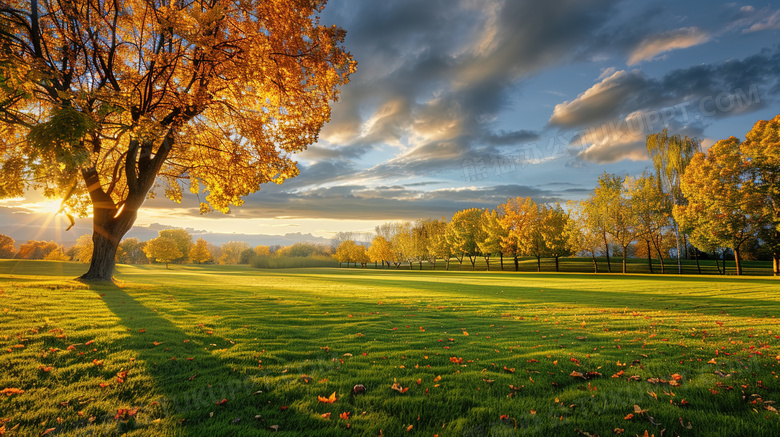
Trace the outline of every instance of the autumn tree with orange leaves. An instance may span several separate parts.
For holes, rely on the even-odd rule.
[[[339,90],[357,65],[342,46],[345,30],[321,25],[318,18],[327,0],[126,0],[104,1],[5,0],[0,5],[0,196],[22,196],[27,189],[41,189],[46,197],[63,197],[66,213],[85,215],[92,208],[94,255],[84,280],[111,280],[118,243],[134,223],[140,207],[157,186],[171,200],[180,201],[185,188],[201,198],[201,213],[242,205],[242,198],[269,182],[280,183],[299,174],[292,155],[316,141],[321,128],[330,118],[330,102],[337,99]]]

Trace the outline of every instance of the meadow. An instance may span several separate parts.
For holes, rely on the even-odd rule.
[[[383,270],[353,268],[255,269],[244,266],[118,266],[116,285],[87,285],[72,279],[87,269],[82,263],[0,260],[0,435],[254,436],[259,435],[506,436],[510,435],[605,436],[780,436],[780,420],[775,402],[780,401],[780,294],[777,279],[753,277]]]

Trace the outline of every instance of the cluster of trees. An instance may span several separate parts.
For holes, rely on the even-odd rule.
[[[302,242],[287,246],[272,246],[260,245],[253,247],[242,241],[231,241],[218,246],[199,238],[194,242],[191,234],[186,229],[167,229],[159,232],[158,237],[145,242],[135,238],[124,239],[118,246],[116,262],[124,264],[147,264],[151,262],[164,263],[167,267],[170,263],[181,264],[187,263],[204,264],[249,264],[252,258],[265,256],[294,257],[331,256],[331,248],[326,245]],[[92,235],[81,235],[72,247],[65,249],[63,245],[51,242],[31,240],[22,244],[17,252],[15,240],[11,237],[0,234],[0,259],[63,260],[90,263],[94,249]]]
[[[680,258],[693,255],[698,267],[700,254],[733,252],[737,275],[742,273],[742,260],[746,251],[772,258],[774,275],[780,275],[780,115],[771,120],[758,122],[743,141],[733,137],[717,142],[705,154],[698,139],[669,134],[665,131],[647,136],[647,148],[653,160],[653,171],[643,173],[639,178],[603,173],[588,199],[565,204],[538,204],[530,198],[514,198],[493,209],[472,208],[456,212],[450,221],[433,219],[387,223],[376,228],[376,235],[367,247],[352,239],[338,238],[334,256],[340,263],[400,265],[429,262],[435,270],[437,260],[444,260],[447,270],[453,256],[461,266],[467,258],[473,269],[478,256],[484,257],[489,269],[491,258],[497,256],[503,271],[505,257],[511,257],[517,270],[519,257],[535,257],[540,271],[542,258],[554,258],[557,271],[559,257],[586,253],[593,261],[594,270],[598,272],[597,255],[606,257],[608,271],[612,271],[612,258],[618,251],[622,257],[622,272],[626,273],[626,259],[630,253],[647,258],[652,273],[654,257],[660,261],[662,273],[667,269],[665,261],[675,254],[680,272]]]

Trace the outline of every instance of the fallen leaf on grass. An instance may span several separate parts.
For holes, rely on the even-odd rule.
[[[684,424],[682,417],[679,417],[679,419],[680,425],[687,429],[692,429],[692,425],[690,421],[689,421],[687,425]]]
[[[343,412],[341,413],[340,413],[339,417],[344,420],[348,420],[351,413],[352,412]]]
[[[137,408],[131,409],[122,409],[120,408],[115,416],[114,419],[128,420],[133,417],[137,414],[138,410]]]
[[[335,391],[328,397],[318,396],[318,401],[322,403],[326,403],[331,404],[335,402],[336,402],[337,398],[336,397],[336,393]]]
[[[325,413],[321,415],[321,417],[327,420],[330,420],[331,414],[330,412],[326,413]]]
[[[56,430],[56,428],[48,428],[40,435],[42,436],[48,434]]]
[[[437,382],[441,380],[442,379],[440,375],[436,376],[433,380],[433,382]]]
[[[391,387],[391,389],[398,391],[400,393],[404,393],[409,390],[409,387],[404,388],[399,384],[396,382],[395,381]]]
[[[221,406],[226,404],[227,403],[227,399],[222,399],[222,400],[217,402],[216,405],[220,405]]]
[[[21,394],[25,393],[25,390],[23,390],[16,388],[4,388],[0,393],[9,397],[13,395]]]

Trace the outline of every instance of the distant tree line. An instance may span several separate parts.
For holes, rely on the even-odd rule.
[[[218,246],[199,238],[194,242],[191,234],[186,229],[167,229],[159,232],[158,237],[147,241],[141,241],[136,238],[125,239],[119,245],[116,258],[118,264],[148,264],[152,263],[171,264],[217,264],[226,265],[249,264],[255,257],[302,257],[321,256],[330,259],[331,251],[329,245],[300,242],[289,246],[272,246],[260,245],[253,247],[244,241],[231,241]],[[12,237],[0,234],[0,259],[19,259],[72,261],[86,263],[91,261],[93,249],[92,235],[87,234],[80,236],[74,245],[66,249],[63,245],[50,241],[41,241],[31,240],[21,244],[17,250],[15,241]]]
[[[771,259],[775,276],[780,274],[780,115],[769,121],[758,121],[743,141],[734,137],[719,141],[703,153],[699,139],[671,135],[665,131],[647,136],[647,148],[653,162],[653,169],[635,177],[603,173],[588,199],[565,204],[538,204],[530,198],[511,198],[494,209],[471,208],[456,212],[448,222],[445,218],[386,223],[376,228],[369,245],[344,233],[334,238],[334,257],[339,263],[395,267],[429,264],[435,270],[437,261],[443,261],[447,270],[454,257],[460,268],[467,260],[473,270],[478,257],[483,257],[490,271],[490,262],[497,257],[502,271],[507,257],[517,270],[520,257],[535,257],[537,271],[541,270],[541,258],[555,259],[555,270],[559,271],[559,258],[573,255],[590,256],[595,273],[599,271],[596,257],[605,257],[608,271],[612,273],[614,257],[619,254],[621,261],[620,271],[627,273],[627,257],[645,257],[652,273],[654,258],[660,262],[661,273],[665,273],[672,258],[677,258],[676,271],[681,272],[680,260],[693,258],[700,273],[699,257],[714,257],[719,272],[725,273],[725,257],[728,252],[734,257],[736,274],[743,274],[742,261],[747,258]],[[723,257],[723,267],[716,261]]]

